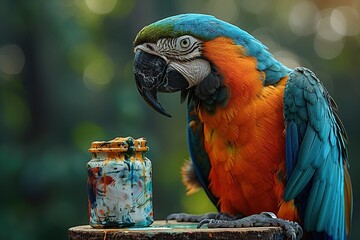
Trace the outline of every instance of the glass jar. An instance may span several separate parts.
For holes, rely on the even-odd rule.
[[[119,137],[109,141],[96,141],[92,143],[89,150],[92,154],[92,159],[87,163],[88,175],[88,200],[89,222],[91,226],[95,228],[131,227],[146,227],[153,223],[152,192],[152,172],[151,161],[145,156],[148,149],[146,139],[142,138],[136,139],[129,137],[124,138]]]

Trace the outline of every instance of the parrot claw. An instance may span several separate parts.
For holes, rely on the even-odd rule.
[[[224,220],[231,221],[235,220],[239,218],[238,216],[235,217],[225,213],[209,213],[200,215],[181,213],[175,213],[167,216],[166,221],[167,222],[170,220],[175,220],[178,222],[197,222],[199,223],[205,219],[211,219]]]
[[[204,225],[207,225],[208,228],[229,228],[252,227],[260,227],[277,226],[282,227],[285,231],[286,235],[289,239],[296,240],[301,239],[303,233],[302,229],[298,223],[278,218],[277,218],[275,214],[270,212],[264,212],[260,214],[250,215],[250,216],[234,220],[205,219],[200,222],[197,227],[200,228]]]
[[[202,222],[201,220],[197,226],[198,229],[202,227],[202,226],[207,224],[208,226],[211,222],[216,221],[220,221],[222,220],[208,219],[203,219]]]

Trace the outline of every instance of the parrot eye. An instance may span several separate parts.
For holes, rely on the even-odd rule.
[[[188,48],[190,44],[190,38],[187,37],[180,40],[180,46],[183,48]]]
[[[202,41],[199,40],[195,38],[190,35],[185,35],[175,38],[162,38],[157,41],[156,46],[156,51],[157,51],[163,56],[169,60],[174,59],[188,60],[191,59],[201,56],[201,47]]]

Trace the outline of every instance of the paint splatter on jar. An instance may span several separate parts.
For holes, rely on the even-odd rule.
[[[134,139],[130,137],[123,138],[119,137],[109,141],[97,141],[93,142],[89,150],[92,154],[92,159],[87,163],[88,175],[88,199],[89,221],[91,226],[95,228],[140,227],[146,227],[153,223],[152,192],[152,172],[151,161],[145,156],[148,149],[145,138]]]

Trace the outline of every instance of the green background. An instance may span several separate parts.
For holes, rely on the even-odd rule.
[[[180,94],[161,95],[160,100],[173,118],[168,119],[152,111],[138,94],[132,73],[133,55],[132,43],[138,31],[146,25],[165,17],[181,13],[193,12],[208,13],[239,26],[261,40],[279,60],[289,67],[301,65],[312,69],[324,83],[339,106],[339,113],[349,134],[350,171],[354,192],[354,207],[352,239],[360,239],[360,213],[358,205],[360,181],[360,128],[358,122],[360,118],[360,83],[359,78],[360,52],[360,1],[290,1],[232,0],[222,1],[210,0],[175,1],[95,0],[40,0],[36,1],[20,0],[2,0],[0,6],[0,220],[0,239],[66,239],[68,227],[87,223],[86,163],[91,159],[87,150],[93,140],[108,140],[120,136],[146,137],[150,148],[148,156],[153,162],[154,213],[156,219],[162,219],[170,213],[182,211],[194,213],[201,213],[215,210],[202,191],[187,197],[180,176],[180,167],[188,155],[186,143],[185,104],[180,105]]]

